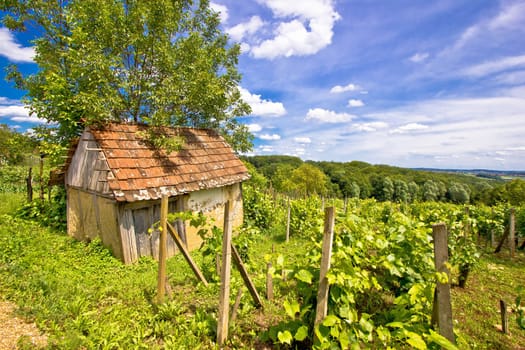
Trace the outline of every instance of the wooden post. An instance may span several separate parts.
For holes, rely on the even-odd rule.
[[[159,303],[163,303],[166,290],[166,270],[167,248],[167,226],[168,204],[168,195],[162,195],[161,203],[160,224],[159,252],[158,282],[157,301]]]
[[[247,270],[245,266],[242,262],[240,255],[232,242],[231,247],[233,260],[239,271],[243,280],[255,303],[255,306],[258,308],[262,307],[262,301],[255,287],[248,274]]]
[[[273,265],[269,262],[267,265],[266,284],[266,290],[267,300],[272,300],[273,298],[273,277],[271,272],[272,266]]]
[[[171,235],[171,236],[179,249],[190,266],[192,270],[199,280],[206,286],[208,286],[208,282],[200,270],[197,265],[193,260],[186,246],[175,230],[175,228],[167,221],[167,226]]]
[[[437,272],[446,273],[448,279],[447,283],[442,283],[437,280],[434,304],[434,311],[433,320],[436,321],[439,328],[439,333],[453,343],[455,343],[453,327],[451,300],[450,285],[450,272],[447,267],[448,257],[448,235],[446,227],[444,223],[441,223],[433,225],[434,255],[435,267]]]
[[[223,231],[222,254],[221,281],[219,306],[218,315],[217,342],[220,348],[222,347],[227,338],[228,334],[229,304],[230,285],[231,267],[231,246],[232,230],[230,220],[230,201],[227,201],[224,206],[224,226]]]
[[[287,204],[287,214],[286,231],[286,241],[288,244],[289,240],[290,232],[290,228],[291,210],[290,200],[288,197]]]
[[[238,291],[234,305],[231,312],[231,316],[230,318],[231,322],[234,322],[236,319],[238,308],[239,308],[243,292],[242,286],[241,286]]]
[[[344,201],[344,213],[346,217],[348,206],[348,197],[345,196]]]
[[[33,195],[32,178],[32,167],[30,167],[29,170],[28,177],[26,178],[27,194],[27,200],[28,202],[32,202]]]
[[[326,276],[330,267],[330,263],[332,248],[334,230],[335,216],[333,207],[329,207],[325,209],[324,230],[322,249],[319,286],[317,297],[317,303],[315,319],[315,325],[318,325],[327,316],[328,301],[329,287],[328,280]]]
[[[509,226],[509,241],[510,257],[514,259],[515,251],[515,209],[511,207],[510,211]]]
[[[44,199],[44,190],[43,173],[44,155],[42,152],[40,155],[40,167],[39,180],[40,186],[39,197],[42,202]]]
[[[465,211],[465,222],[464,233],[464,237],[467,238],[470,234],[471,229],[470,225],[469,208],[467,205],[464,209]]]
[[[508,320],[507,313],[507,308],[506,303],[502,300],[500,300],[500,309],[502,325],[502,332],[505,334],[509,334]]]
[[[508,238],[509,234],[509,227],[505,227],[503,235],[500,240],[500,241],[497,246],[495,250],[494,249],[494,253],[499,253],[501,250],[506,239]]]

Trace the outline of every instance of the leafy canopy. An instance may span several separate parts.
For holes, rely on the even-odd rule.
[[[22,31],[32,25],[42,35],[34,41],[37,54],[34,59],[40,68],[37,73],[24,77],[14,65],[9,68],[8,77],[20,88],[27,90],[26,102],[33,113],[50,122],[39,132],[48,142],[48,152],[52,154],[51,144],[64,146],[86,126],[114,121],[139,122],[155,126],[187,126],[219,129],[236,150],[245,151],[251,148],[252,137],[245,126],[239,123],[237,118],[250,112],[249,106],[241,100],[238,87],[241,77],[236,67],[240,50],[239,45],[229,45],[227,36],[219,30],[219,15],[210,9],[208,0],[69,0],[27,0],[1,1],[1,9],[9,13],[3,17],[3,24],[12,30]],[[170,146],[169,141],[160,135],[149,135],[157,146]]]

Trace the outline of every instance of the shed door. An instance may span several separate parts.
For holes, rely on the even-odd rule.
[[[137,254],[138,257],[145,256],[152,256],[157,260],[159,256],[159,240],[160,234],[157,228],[160,220],[160,203],[145,207],[133,209],[130,209],[135,233]],[[169,213],[174,213],[183,209],[181,205],[182,197],[169,201],[168,209]],[[177,247],[172,237],[168,233],[167,246],[167,256],[173,256],[177,251]],[[175,227],[184,243],[186,243],[185,231],[183,222],[172,222],[173,227]]]

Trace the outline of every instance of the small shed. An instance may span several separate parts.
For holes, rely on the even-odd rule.
[[[163,194],[169,195],[169,213],[186,211],[201,212],[213,220],[218,227],[222,227],[225,201],[231,201],[230,211],[232,227],[241,226],[243,218],[241,182],[249,178],[248,170],[217,131],[184,127],[172,128],[165,127],[160,130],[166,136],[181,137],[184,141],[180,150],[169,153],[155,148],[143,138],[149,126],[113,123],[103,126],[86,128],[76,143],[71,147],[64,174],[67,193],[67,230],[69,235],[81,240],[88,240],[100,237],[104,245],[110,248],[114,255],[126,263],[132,263],[142,256],[151,256],[158,258],[159,234],[157,230],[150,230],[160,218],[160,200]],[[173,223],[189,250],[199,247],[201,242],[195,228],[189,227],[182,220]],[[168,256],[174,255],[178,249],[170,236],[168,242]]]

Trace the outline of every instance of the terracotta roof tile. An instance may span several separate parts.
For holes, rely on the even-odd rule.
[[[99,145],[106,159],[110,171],[107,176],[109,189],[113,192],[114,197],[120,201],[133,201],[149,199],[158,199],[164,193],[175,195],[195,191],[206,188],[220,187],[243,181],[249,178],[247,169],[220,135],[213,130],[189,128],[161,128],[157,130],[169,136],[182,136],[185,140],[181,150],[168,154],[164,151],[154,149],[142,139],[139,132],[148,129],[144,125],[110,124],[103,127],[93,128],[89,130]]]

